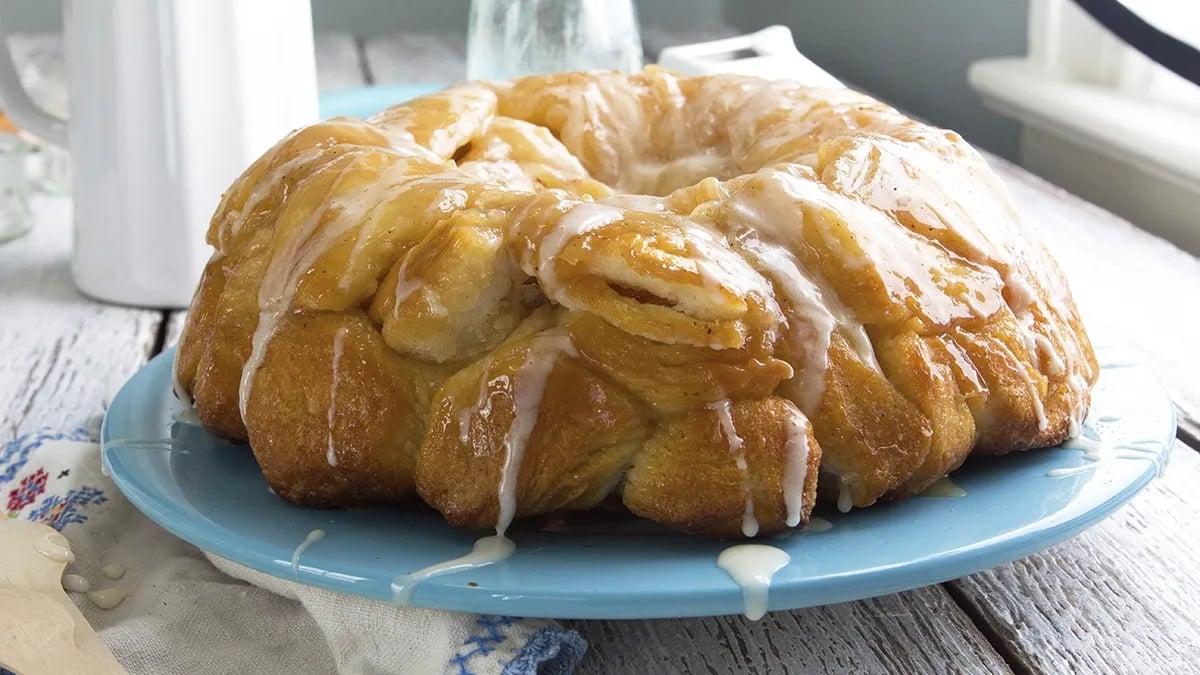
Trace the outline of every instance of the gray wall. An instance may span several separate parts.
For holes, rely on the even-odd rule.
[[[986,57],[1026,53],[1027,0],[802,0],[794,3],[775,0],[727,0],[725,21],[747,32],[778,22],[790,26],[800,50],[834,75],[920,118],[958,131],[971,142],[1015,161],[1018,149],[1018,127],[1014,122],[983,109],[978,95],[966,84],[966,69],[971,62]]]

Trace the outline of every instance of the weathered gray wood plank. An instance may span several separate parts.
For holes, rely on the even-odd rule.
[[[61,430],[94,424],[110,396],[148,357],[155,343],[162,313],[156,310],[142,310],[98,304],[82,296],[73,287],[68,266],[70,246],[70,207],[67,199],[37,197],[34,201],[35,228],[30,235],[0,246],[0,436],[7,438],[45,426]]]
[[[971,606],[986,628],[1034,673],[1197,673],[1200,669],[1200,576],[1196,573],[1200,554],[1200,455],[1179,443],[1166,473],[1115,515],[1073,539],[1025,559],[950,583],[957,597]]]
[[[773,612],[757,623],[737,616],[672,620],[565,622],[589,640],[590,650],[579,673],[736,673],[765,674],[784,673],[1003,673],[1012,672],[943,588],[936,586],[868,600],[787,612]]]

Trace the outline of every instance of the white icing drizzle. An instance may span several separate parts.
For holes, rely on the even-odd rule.
[[[538,259],[536,273],[549,295],[556,294],[560,286],[555,265],[560,253],[572,239],[604,227],[620,220],[625,216],[621,209],[603,204],[584,202],[574,206],[565,214],[561,216],[541,239],[537,248]]]
[[[615,194],[601,200],[600,203],[622,209],[647,213],[661,213],[666,211],[665,198],[648,195],[636,194]]]
[[[475,542],[471,553],[457,558],[434,564],[393,580],[392,584],[393,598],[397,604],[408,605],[415,587],[419,582],[434,576],[486,566],[506,559],[512,555],[515,550],[515,546],[512,541],[502,534],[497,534],[480,538]]]
[[[1055,350],[1054,345],[1049,339],[1044,336],[1031,331],[1032,339],[1036,347],[1036,351],[1046,359],[1047,363],[1047,373],[1055,376],[1063,374],[1066,370],[1066,365],[1059,353]]]
[[[74,554],[71,550],[68,540],[61,534],[57,532],[51,532],[33,540],[33,547],[38,553],[51,560],[58,563],[69,563],[75,560]]]
[[[798,526],[802,518],[804,490],[808,473],[809,443],[809,421],[797,414],[789,413],[787,424],[786,462],[782,480],[782,486],[786,508],[786,526],[791,527]]]
[[[991,343],[999,350],[1006,352],[1008,362],[1016,373],[1022,380],[1026,386],[1033,404],[1035,414],[1037,418],[1039,431],[1045,430],[1049,425],[1040,391],[1032,375],[1028,372],[1025,362],[1019,359],[1008,346],[998,339],[992,339]]]
[[[513,393],[514,418],[504,439],[505,458],[498,487],[499,512],[496,527],[497,535],[503,536],[516,514],[516,496],[517,482],[526,446],[536,424],[547,380],[559,355],[577,356],[575,349],[566,333],[551,333],[537,336],[531,341],[526,358],[514,376]]]
[[[123,565],[114,563],[103,566],[101,570],[104,576],[111,580],[117,580],[124,576],[127,568]]]
[[[482,365],[479,389],[475,402],[472,406],[463,408],[459,413],[459,439],[461,444],[466,445],[470,442],[470,423],[472,415],[478,415],[486,419],[490,416],[490,406],[491,402],[490,391],[490,379],[488,375],[493,362],[493,356],[489,355]]]
[[[708,408],[716,413],[720,429],[728,444],[730,453],[734,455],[736,465],[741,473],[745,500],[742,522],[742,531],[745,537],[755,537],[759,530],[759,524],[754,512],[753,492],[750,484],[747,460],[744,449],[744,440],[737,434],[732,415],[732,402],[727,398],[707,404]]]
[[[320,529],[313,529],[306,537],[294,550],[291,557],[291,568],[293,579],[299,581],[299,565],[301,556],[310,546],[324,538],[326,534],[324,530]]]
[[[86,596],[97,608],[104,610],[110,610],[120,605],[129,594],[127,590],[115,587],[86,592]]]
[[[849,485],[845,480],[839,477],[839,491],[837,499],[837,507],[840,512],[847,513],[851,511],[854,505],[853,500],[853,495]]]
[[[64,574],[62,578],[62,586],[67,592],[76,593],[86,593],[90,588],[90,582],[82,576],[75,574]]]
[[[775,547],[759,544],[743,544],[730,547],[721,552],[717,559],[717,565],[728,574],[742,589],[745,616],[751,620],[759,620],[766,614],[769,598],[769,588],[773,575],[790,563],[790,556],[785,552]]]
[[[260,311],[258,320],[251,342],[251,353],[243,366],[239,386],[239,411],[243,421],[247,418],[248,403],[254,379],[265,357],[268,346],[278,325],[298,288],[298,279],[292,279],[299,269],[301,274],[310,267],[305,262],[314,262],[318,254],[310,253],[302,263],[298,258],[302,244],[318,225],[329,208],[327,200],[311,213],[303,225],[286,240],[282,250],[273,252],[272,256],[260,285],[258,301]]]
[[[344,340],[349,330],[347,326],[342,326],[336,331],[333,342],[332,353],[330,400],[326,413],[327,421],[327,442],[326,455],[327,463],[332,467],[336,467],[338,463],[336,453],[334,433],[336,414],[336,402],[340,361],[342,357],[344,348]]]
[[[739,469],[746,470],[746,464],[744,453],[739,453],[744,444],[743,439],[737,434],[732,417],[732,403],[728,398],[710,403],[706,406],[715,412],[722,432],[727,440],[731,453],[738,453],[737,461]]]
[[[966,491],[956,484],[948,477],[941,477],[920,494],[920,496],[938,498],[958,498],[966,496]]]

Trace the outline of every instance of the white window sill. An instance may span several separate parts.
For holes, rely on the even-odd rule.
[[[1117,89],[1087,84],[1057,77],[1025,58],[999,58],[973,63],[968,74],[969,84],[982,95],[985,105],[1028,125],[1059,134],[1075,142],[1176,183],[1194,188],[1200,185],[1200,115],[1139,99]]]

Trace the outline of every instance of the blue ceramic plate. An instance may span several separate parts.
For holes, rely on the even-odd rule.
[[[445,88],[446,84],[395,84],[337,90],[324,93],[320,96],[319,106],[321,118],[340,116],[365,117],[393,105]]]
[[[798,532],[765,541],[790,553],[791,563],[774,575],[768,603],[772,610],[806,607],[885,594],[951,579],[1017,559],[1063,540],[1103,519],[1152,480],[1166,463],[1175,434],[1174,413],[1165,393],[1145,370],[1108,353],[1082,437],[1062,447],[967,463],[952,479],[967,493],[958,498],[920,497],[843,514],[823,511],[833,528],[822,532]],[[391,580],[434,563],[465,555],[480,534],[452,529],[436,513],[415,508],[324,511],[292,507],[269,491],[248,448],[219,441],[194,424],[174,420],[181,408],[171,393],[171,350],[151,361],[123,387],[112,403],[102,427],[103,463],[127,498],[155,522],[198,547],[272,575],[371,598],[392,600]],[[729,614],[743,611],[742,590],[716,564],[717,555],[730,544],[663,532],[557,533],[517,527],[511,533],[518,549],[510,559],[490,566],[429,578],[416,585],[411,604],[448,610],[561,618],[645,618]],[[316,528],[328,534],[308,547],[293,568],[293,553]]]

